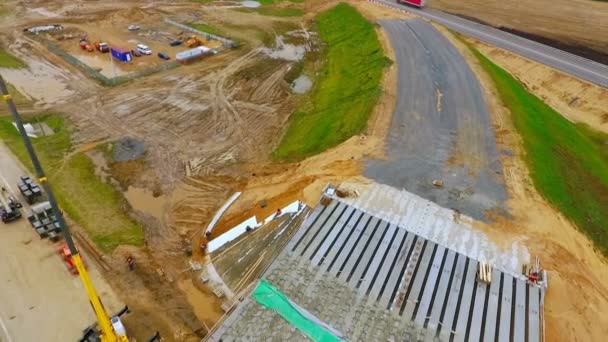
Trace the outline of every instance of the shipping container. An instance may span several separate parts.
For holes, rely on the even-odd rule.
[[[398,0],[398,3],[406,4],[414,6],[421,8],[425,6],[425,4],[426,0]]]
[[[183,64],[191,62],[210,54],[213,54],[213,50],[204,46],[200,46],[195,48],[181,52],[176,54],[176,59],[178,62]]]
[[[132,59],[131,53],[127,50],[115,47],[110,48],[111,53],[112,57],[113,57],[122,62],[126,63],[131,61]]]

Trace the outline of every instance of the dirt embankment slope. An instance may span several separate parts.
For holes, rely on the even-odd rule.
[[[471,0],[467,1],[445,0],[429,0],[429,6],[446,12],[477,19],[497,27],[503,27],[517,30],[548,38],[572,45],[576,45],[580,48],[589,48],[601,52],[608,60],[608,45],[604,42],[608,41],[608,3],[588,0],[538,0],[532,1],[510,0]]]

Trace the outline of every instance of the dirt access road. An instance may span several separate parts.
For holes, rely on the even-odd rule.
[[[8,224],[0,224],[0,308],[0,342],[35,341],[74,341],[80,337],[83,329],[95,322],[95,317],[79,277],[70,274],[57,254],[58,244],[45,240],[40,240],[25,218]],[[23,167],[17,162],[4,144],[0,141],[0,176],[9,186],[8,190],[13,192],[19,176],[25,174]],[[87,263],[91,278],[110,313],[115,312],[123,306],[92,261]],[[23,207],[24,217],[28,209]],[[90,260],[85,254],[85,260]]]
[[[502,210],[506,195],[501,175],[501,166],[490,119],[478,81],[462,56],[454,46],[431,25],[420,19],[404,21],[379,21],[389,36],[395,50],[398,66],[398,98],[387,141],[387,161],[369,161],[366,171],[366,176],[398,188],[404,188],[448,208],[455,208],[477,219],[484,219],[486,210]],[[443,181],[443,187],[439,188],[432,185],[434,179]]]

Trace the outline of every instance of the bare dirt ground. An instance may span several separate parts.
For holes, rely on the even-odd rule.
[[[608,54],[608,48],[605,43],[608,39],[608,7],[604,2],[587,0],[541,0],[524,2],[512,0],[477,0],[465,1],[443,0],[429,0],[429,6],[443,11],[477,19],[497,27],[506,27],[523,31],[581,47],[591,48],[604,54]]]
[[[483,71],[473,55],[447,31],[443,30],[468,60],[483,85],[486,100],[491,108],[499,148],[513,151],[513,156],[501,155],[506,185],[510,196],[507,204],[511,209],[512,219],[499,217],[491,224],[478,226],[497,243],[507,248],[514,240],[523,243],[529,250],[532,256],[538,256],[543,266],[549,270],[549,287],[545,301],[546,337],[547,341],[598,341],[608,334],[608,286],[608,261],[602,256],[593,250],[592,243],[557,211],[548,205],[535,189],[522,158],[524,153],[521,141],[514,128],[510,119],[510,113],[500,104],[492,82]]]

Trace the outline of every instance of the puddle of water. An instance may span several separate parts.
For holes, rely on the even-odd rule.
[[[257,1],[253,1],[247,0],[249,1],[242,1],[241,3],[243,7],[250,8],[256,8],[260,7],[261,3]]]
[[[191,305],[195,315],[201,322],[205,322],[206,325],[209,325],[221,318],[224,314],[220,307],[221,303],[221,299],[219,299],[210,293],[206,293],[196,288],[191,279],[182,279],[177,282],[179,288],[186,296],[187,300]]]
[[[297,61],[301,60],[304,56],[306,52],[306,47],[304,46],[285,43],[282,36],[276,36],[275,41],[275,48],[262,48],[261,51],[265,54],[271,58],[276,59],[280,59],[288,61]]]
[[[114,78],[112,77],[128,74],[128,71],[125,71],[120,68],[120,62],[112,61],[110,53],[102,55],[105,57],[101,57],[97,55],[86,55],[78,54],[72,55],[77,59],[94,69],[101,69],[100,73],[107,77]]]
[[[68,88],[68,79],[65,74],[54,66],[39,59],[27,59],[28,68],[18,69],[12,69],[0,68],[0,72],[6,80],[10,83],[22,94],[32,99],[45,103],[61,103],[65,101],[75,93]]]
[[[307,76],[303,75],[301,75],[292,82],[291,87],[292,91],[295,93],[299,94],[303,94],[309,91],[312,86],[312,81]]]
[[[165,206],[167,203],[167,198],[163,195],[154,198],[152,191],[146,189],[130,186],[125,193],[124,191],[124,196],[127,200],[133,209],[144,213],[154,217],[162,222],[162,218]]]

